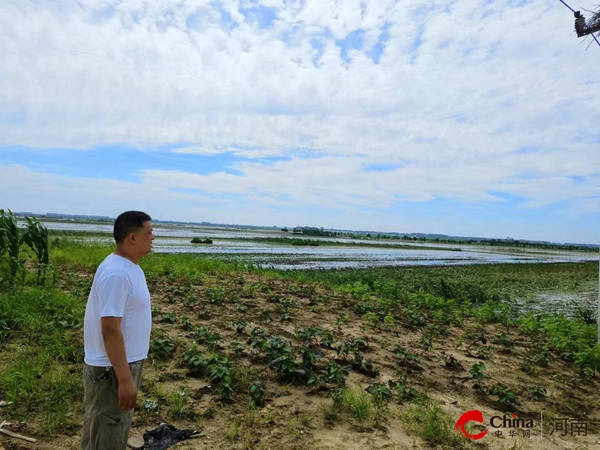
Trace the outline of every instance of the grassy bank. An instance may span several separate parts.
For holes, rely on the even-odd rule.
[[[169,421],[179,427],[201,429],[211,437],[211,448],[316,448],[326,444],[333,448],[357,448],[351,443],[368,437],[370,449],[406,436],[419,447],[476,448],[453,432],[454,421],[467,409],[479,409],[491,413],[518,412],[520,416],[535,417],[543,409],[549,420],[560,415],[597,417],[600,357],[595,324],[583,317],[573,320],[552,314],[519,314],[512,300],[531,297],[538,293],[584,293],[597,283],[598,263],[467,266],[460,267],[278,272],[191,254],[151,254],[142,261],[153,299],[153,329],[150,353],[136,411],[137,428]],[[57,285],[34,286],[34,273],[29,274],[24,284],[0,286],[0,399],[14,402],[0,410],[4,418],[18,425],[23,433],[42,438],[50,446],[63,434],[76,436],[81,426],[82,323],[85,305],[96,266],[113,250],[110,246],[61,240],[52,248],[51,259],[58,272]],[[500,448],[493,438],[479,444],[479,448]],[[561,441],[546,448],[565,448]]]
[[[421,267],[333,270],[329,271],[313,270],[283,272],[284,276],[298,281],[317,282],[333,287],[341,287],[361,289],[374,295],[401,297],[403,293],[421,291],[440,297],[467,300],[473,303],[482,303],[490,299],[501,300],[512,300],[516,298],[526,298],[541,292],[570,293],[586,292],[597,289],[598,273],[598,261],[585,263],[527,264],[505,264],[434,267]]]

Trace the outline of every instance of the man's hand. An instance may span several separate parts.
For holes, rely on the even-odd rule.
[[[129,379],[125,379],[124,381],[119,381],[118,395],[119,397],[119,408],[122,410],[128,410],[132,409],[136,406],[138,390],[134,382],[132,377],[130,375]]]

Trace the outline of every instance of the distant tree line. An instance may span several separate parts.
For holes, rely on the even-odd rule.
[[[323,228],[313,227],[295,227],[292,232],[311,236],[342,237],[356,239],[374,239],[397,240],[427,243],[437,243],[459,245],[468,245],[495,246],[549,250],[558,250],[588,252],[598,252],[598,247],[592,246],[523,241],[511,239],[468,239],[434,238],[423,236],[417,236],[408,234],[400,235],[396,234],[370,233],[363,233],[336,231],[328,231]],[[288,228],[282,228],[281,231],[288,232]]]

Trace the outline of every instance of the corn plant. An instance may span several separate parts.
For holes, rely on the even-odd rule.
[[[26,217],[27,225],[21,237],[20,242],[25,244],[33,251],[35,259],[37,260],[37,281],[38,285],[45,285],[48,270],[52,270],[53,274],[53,281],[56,282],[56,272],[49,259],[49,250],[48,229],[39,220],[34,217]]]
[[[7,262],[10,270],[10,279],[15,280],[19,272],[24,276],[25,272],[23,263],[19,259],[19,250],[21,242],[20,230],[17,224],[17,220],[10,209],[6,213],[4,209],[0,209],[0,262]]]

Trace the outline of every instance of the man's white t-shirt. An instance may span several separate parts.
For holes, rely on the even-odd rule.
[[[87,303],[84,321],[84,338],[85,362],[91,366],[111,366],[104,345],[101,327],[101,317],[122,317],[120,326],[124,340],[127,361],[130,363],[147,358],[152,324],[150,296],[144,273],[138,265],[123,257],[111,253],[100,265],[95,275]]]

